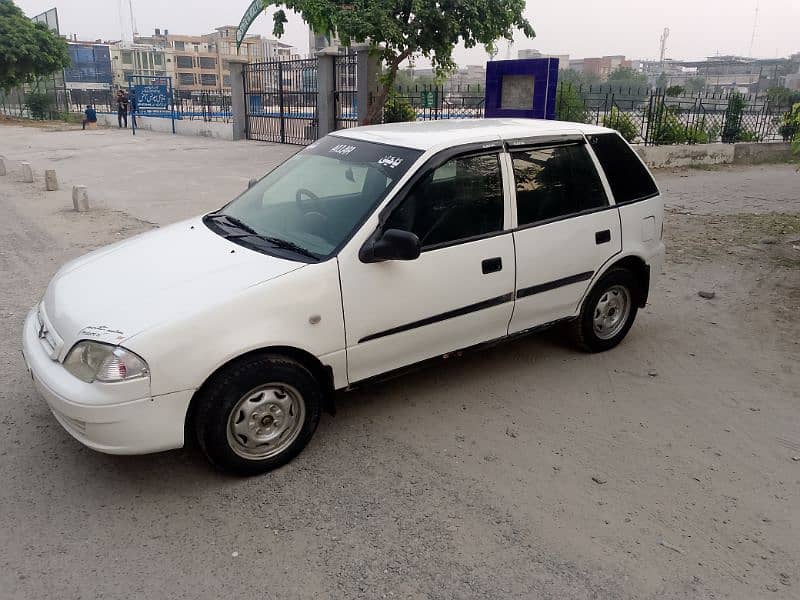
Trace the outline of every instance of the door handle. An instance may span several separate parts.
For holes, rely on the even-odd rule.
[[[495,257],[482,260],[482,270],[483,274],[488,274],[501,271],[502,269],[502,257]]]
[[[596,232],[595,236],[596,244],[599,245],[605,243],[611,242],[611,234],[610,230],[604,230]]]

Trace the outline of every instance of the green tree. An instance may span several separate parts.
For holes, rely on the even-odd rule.
[[[674,85],[667,88],[665,92],[667,96],[674,97],[680,96],[686,92],[685,87],[678,85]]]
[[[617,130],[628,142],[632,142],[639,136],[639,129],[629,114],[621,111],[614,105],[608,115],[603,118],[603,126]]]
[[[585,123],[589,121],[590,114],[586,107],[584,99],[578,91],[578,87],[566,82],[560,82],[558,88],[556,98],[556,115],[558,120]]]
[[[345,47],[353,42],[369,44],[370,50],[382,60],[387,68],[379,82],[379,88],[367,116],[367,122],[380,123],[383,107],[401,64],[407,59],[422,56],[429,60],[438,72],[443,73],[456,68],[452,56],[454,46],[460,41],[468,48],[483,44],[489,52],[495,49],[495,41],[501,38],[512,40],[514,29],[519,29],[528,37],[535,37],[533,27],[523,15],[526,0],[442,0],[435,2],[423,0],[263,0],[265,6],[280,6],[297,11],[315,32],[335,32]],[[273,33],[278,37],[282,36],[287,18],[283,9],[275,11]]]
[[[701,77],[692,77],[687,79],[685,83],[685,87],[686,91],[690,94],[695,94],[700,92],[704,90],[706,85],[706,80]]]
[[[47,75],[67,67],[70,63],[66,42],[53,33],[43,24],[33,22],[10,0],[0,0],[0,89],[6,90],[31,81],[36,77]]]
[[[572,69],[567,69],[559,71],[559,82],[567,83],[577,87],[587,87],[591,85],[598,85],[600,82],[600,77],[593,73],[586,73]]]
[[[663,71],[656,80],[656,87],[662,90],[667,87],[669,82],[667,74]]]
[[[607,83],[614,88],[649,88],[648,80],[646,75],[627,67],[621,67],[609,74]]]

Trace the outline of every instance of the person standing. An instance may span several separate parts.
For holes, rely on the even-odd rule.
[[[116,99],[118,110],[118,127],[122,129],[124,121],[124,127],[127,128],[127,117],[129,105],[128,97],[123,89],[118,90]]]

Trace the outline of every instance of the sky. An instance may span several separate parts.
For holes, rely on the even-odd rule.
[[[536,39],[528,39],[518,31],[509,54],[506,43],[501,43],[498,59],[515,58],[517,49],[535,48],[545,53],[568,54],[573,58],[618,54],[637,59],[658,59],[661,32],[666,26],[671,30],[667,44],[667,57],[681,60],[700,59],[718,54],[751,55],[766,58],[782,57],[800,51],[800,0],[585,0],[554,2],[529,0],[525,12],[537,33]],[[175,33],[196,35],[213,31],[214,27],[231,24],[237,25],[250,0],[131,0],[139,34],[151,34],[156,27]],[[128,0],[14,0],[28,16],[32,16],[55,6],[58,10],[62,35],[76,33],[81,40],[121,39],[120,5],[129,31]],[[299,15],[290,14],[283,40],[296,46],[302,55],[308,52],[308,30]],[[482,64],[488,58],[483,48],[465,49],[459,46],[453,55],[459,64]],[[269,13],[259,17],[248,32],[271,36],[272,19]],[[757,8],[758,14],[754,40],[753,27]]]

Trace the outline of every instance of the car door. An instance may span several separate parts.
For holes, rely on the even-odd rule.
[[[579,138],[551,145],[512,148],[509,156],[514,177],[515,244],[517,267],[514,314],[509,327],[509,333],[519,332],[577,314],[578,305],[594,275],[607,260],[621,251],[621,229],[618,211],[609,201],[609,196],[584,139]]]
[[[378,230],[398,229],[414,233],[420,239],[421,251],[417,259],[364,263],[353,253],[344,253],[340,258],[341,286],[345,320],[349,380],[353,382],[485,341],[505,336],[513,307],[514,277],[514,250],[510,224],[510,199],[502,173],[503,166],[498,148],[437,161],[420,171],[384,212]]]

